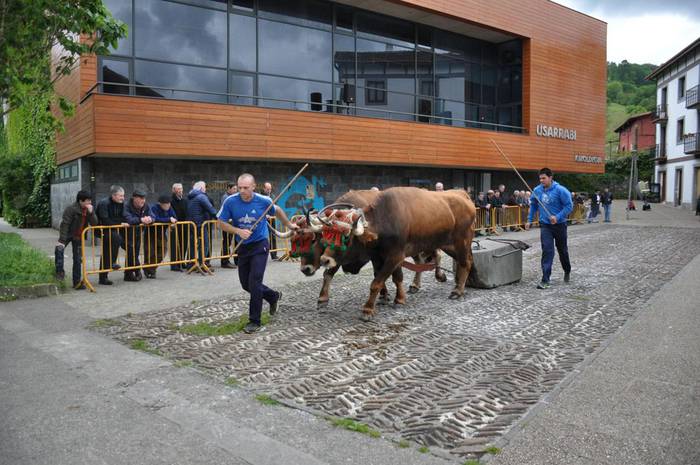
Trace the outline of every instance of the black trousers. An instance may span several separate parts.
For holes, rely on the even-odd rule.
[[[170,234],[170,261],[179,261],[187,259],[187,250],[189,239],[189,235],[195,233],[190,225],[176,223]],[[171,268],[177,268],[182,265],[172,265]]]
[[[222,232],[222,255],[226,256],[230,254],[232,249],[236,244],[235,238],[235,234],[231,234],[226,232]],[[228,258],[222,258],[221,263],[222,265],[226,264],[230,262]],[[237,257],[234,257],[234,262],[237,263]]]
[[[118,260],[118,250],[122,243],[122,237],[120,233],[116,228],[103,231],[102,236],[102,244],[101,269],[108,269],[112,267],[112,264]],[[99,273],[100,280],[107,279],[108,274],[107,272]]]
[[[72,247],[73,260],[72,279],[73,285],[74,287],[81,282],[82,263],[81,246],[81,241],[77,239],[72,239],[70,243]],[[56,272],[64,272],[64,255],[66,247],[55,247],[55,264]]]

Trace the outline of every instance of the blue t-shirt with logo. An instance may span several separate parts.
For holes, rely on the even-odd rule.
[[[272,201],[269,197],[254,193],[253,198],[247,202],[242,199],[238,193],[228,197],[223,203],[220,210],[217,215],[218,220],[229,223],[230,219],[235,227],[241,229],[250,229],[257,219],[260,218]],[[261,220],[249,238],[242,243],[245,244],[251,244],[263,240],[268,239],[269,234],[267,220]],[[274,206],[269,210],[268,215],[274,215],[276,206]],[[240,236],[236,235],[237,240],[241,240]]]

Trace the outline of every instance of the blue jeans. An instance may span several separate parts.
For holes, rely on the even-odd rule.
[[[262,284],[270,247],[267,239],[266,239],[249,244],[244,244],[239,247],[238,252],[238,272],[240,282],[244,290],[250,293],[249,312],[249,321],[257,324],[261,324],[262,305],[263,299],[271,304],[276,302],[279,296],[277,292]]]
[[[604,221],[606,222],[610,222],[610,218],[611,204],[603,204],[604,212],[605,218],[604,216]]]
[[[564,223],[552,225],[540,223],[542,255],[541,261],[542,271],[542,282],[549,282],[551,274],[554,255],[555,246],[558,253],[562,267],[565,273],[569,273],[571,269],[568,250],[567,239],[567,225]]]

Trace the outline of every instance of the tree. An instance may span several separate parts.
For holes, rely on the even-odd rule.
[[[81,54],[109,54],[109,47],[116,48],[118,39],[126,36],[127,28],[123,23],[113,18],[101,0],[0,0],[0,101],[5,103],[2,109],[2,116],[39,96],[49,95],[64,113],[71,111],[71,103],[61,97],[54,98],[53,85],[59,77],[70,73],[79,61]],[[53,47],[58,47],[64,51],[55,62],[53,78],[47,77],[47,67]],[[92,37],[89,41],[80,41],[82,35]]]

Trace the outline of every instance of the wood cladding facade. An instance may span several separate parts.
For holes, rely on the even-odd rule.
[[[75,117],[66,124],[66,133],[58,136],[58,164],[87,155],[118,156],[258,159],[269,161],[311,160],[320,162],[425,166],[473,169],[509,169],[490,140],[496,141],[519,169],[534,170],[547,165],[557,172],[603,172],[604,165],[575,162],[575,155],[592,155],[604,157],[606,80],[606,24],[547,0],[520,1],[452,0],[395,0],[397,4],[459,19],[523,37],[523,123],[528,133],[519,134],[312,112],[98,94],[87,97],[77,110]],[[71,75],[70,86],[79,87],[81,97],[90,90],[97,79],[96,57],[83,57],[77,78]],[[536,128],[538,124],[576,130],[576,141],[537,136]]]

